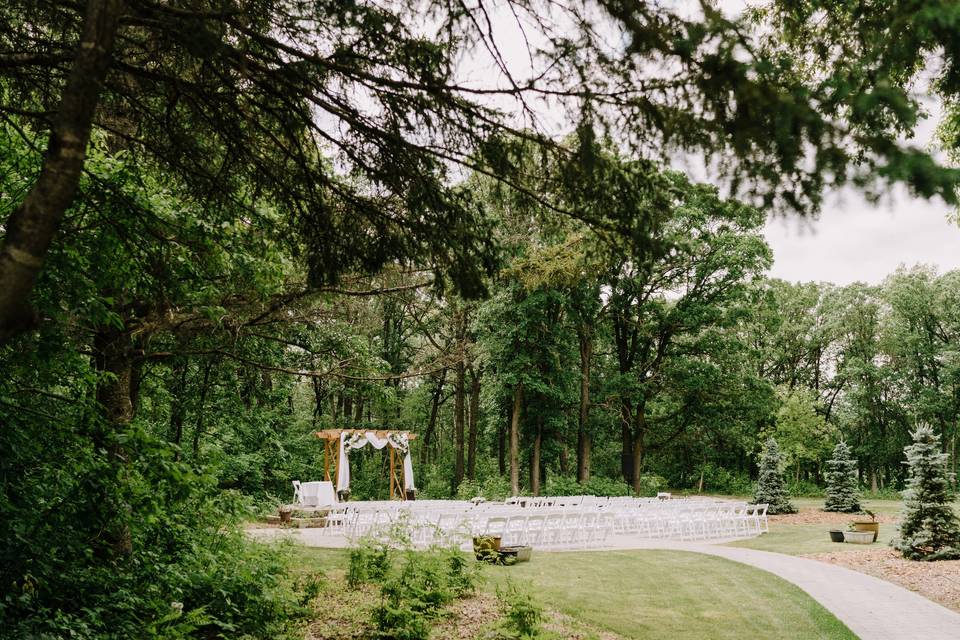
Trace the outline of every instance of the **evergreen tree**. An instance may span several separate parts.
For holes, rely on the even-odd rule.
[[[930,425],[920,425],[913,434],[913,444],[905,448],[909,473],[898,537],[890,543],[907,558],[917,560],[960,559],[960,520],[954,512],[950,503],[952,498],[946,466],[948,455],[941,452],[940,442]]]
[[[828,470],[825,475],[827,480],[825,511],[852,513],[860,511],[857,481],[857,461],[852,458],[850,448],[844,441],[840,441],[834,449],[832,458],[827,462]]]
[[[768,513],[773,514],[795,513],[796,509],[790,502],[786,491],[782,468],[783,464],[783,457],[775,439],[771,436],[765,443],[760,463],[759,475],[755,491],[754,502],[758,504],[765,503],[769,504]]]

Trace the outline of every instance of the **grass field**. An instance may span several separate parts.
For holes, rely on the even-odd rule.
[[[788,630],[791,638],[818,638],[842,640],[855,637],[835,618],[798,588],[777,577],[750,567],[718,558],[675,551],[624,551],[620,552],[536,553],[532,562],[510,567],[483,567],[483,589],[492,591],[510,581],[527,585],[540,603],[548,609],[565,614],[587,628],[629,639],[735,639],[743,640],[780,637]],[[346,570],[347,556],[343,550],[302,549],[306,568],[321,569],[330,576]]]
[[[833,528],[846,529],[846,523],[860,518],[853,514],[836,514],[836,524],[796,524],[772,521],[769,532],[759,537],[731,543],[730,546],[734,546],[782,553],[792,555],[798,555],[863,550],[861,545],[831,543],[828,530]],[[896,517],[902,507],[902,500],[864,500],[862,505],[878,515]],[[876,546],[886,546],[896,534],[896,525],[891,522],[881,522],[879,535]],[[823,500],[815,498],[795,498],[791,500],[798,509],[822,509]],[[955,511],[960,515],[960,502],[954,504]]]
[[[509,580],[529,581],[534,591],[543,603],[591,626],[631,639],[668,638],[677,640],[781,637],[838,639],[855,637],[835,618],[798,588],[771,574],[724,559],[676,551],[623,551],[619,552],[539,553],[532,562],[511,567],[490,567],[485,574],[494,586]]]

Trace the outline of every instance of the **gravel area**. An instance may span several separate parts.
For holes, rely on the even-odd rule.
[[[898,555],[896,551],[888,547],[877,547],[853,551],[847,550],[840,552],[816,554],[805,556],[832,564],[839,565],[889,581],[911,590],[950,609],[960,612],[960,560],[950,561],[927,562],[907,560]]]

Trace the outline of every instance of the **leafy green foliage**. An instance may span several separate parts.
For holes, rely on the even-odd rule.
[[[513,582],[509,582],[505,585],[497,587],[497,597],[505,611],[504,619],[499,627],[502,637],[518,640],[532,640],[543,636],[542,625],[544,615],[542,606],[535,601],[528,588],[522,587]]]

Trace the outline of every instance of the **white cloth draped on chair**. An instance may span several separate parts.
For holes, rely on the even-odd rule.
[[[410,490],[415,489],[411,455],[406,435],[401,434],[391,437],[380,438],[374,431],[368,431],[362,434],[357,433],[349,434],[345,432],[341,434],[339,438],[337,492],[349,490],[350,482],[349,452],[363,447],[368,444],[378,450],[382,449],[386,446],[391,446],[403,453],[403,468],[404,490]]]

